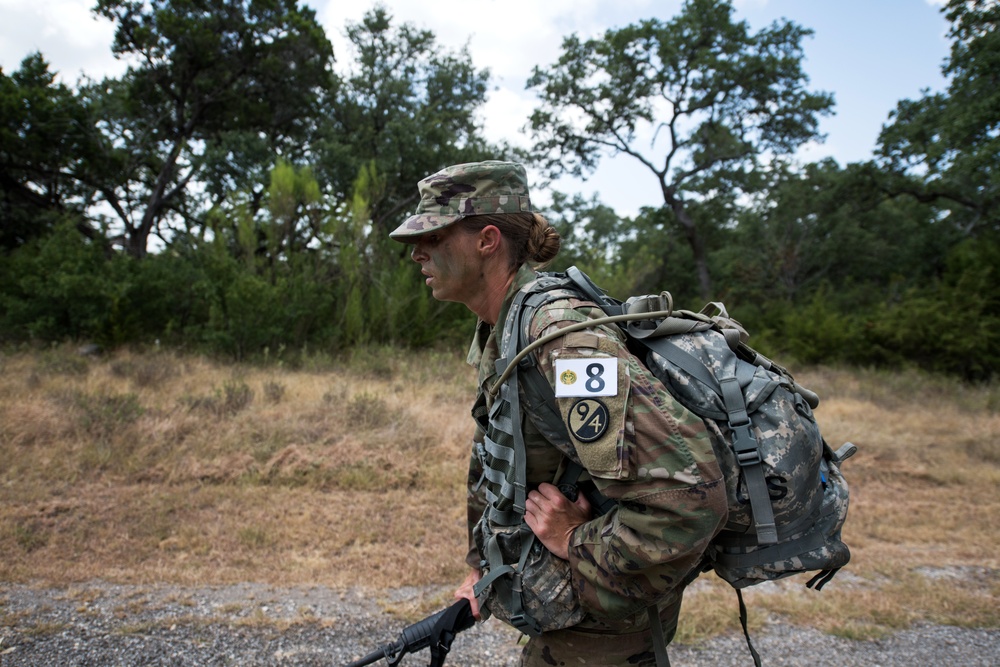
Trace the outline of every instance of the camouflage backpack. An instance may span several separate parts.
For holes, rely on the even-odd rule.
[[[527,331],[535,311],[550,301],[580,296],[599,305],[609,317],[578,323],[552,334],[557,337],[576,329],[614,322],[622,329],[631,352],[651,370],[677,401],[704,420],[726,481],[729,510],[728,522],[706,551],[703,571],[713,570],[738,590],[742,625],[746,634],[746,612],[740,588],[804,572],[818,572],[806,585],[819,590],[851,557],[840,536],[848,508],[848,488],[840,469],[841,463],[856,452],[856,446],[847,442],[836,453],[825,443],[813,415],[819,397],[797,384],[787,371],[747,346],[747,332],[716,302],[697,313],[673,309],[670,294],[634,297],[623,303],[607,296],[583,273],[572,266],[565,274],[542,273],[537,281],[516,296],[502,338],[500,377],[495,386],[501,395],[494,410],[518,411],[517,405],[497,405],[522,399],[542,408],[533,420],[542,433],[565,434],[566,428],[557,410],[551,385],[534,366],[530,351],[549,337],[530,342]],[[528,615],[536,605],[533,600],[513,601],[517,614]],[[515,428],[511,446],[515,465],[519,427]],[[511,478],[511,469],[486,473]],[[595,508],[606,502],[599,497],[590,499]],[[518,480],[510,478],[506,487],[515,488]],[[507,564],[506,570],[519,571],[518,565]],[[760,660],[746,636],[757,665]]]

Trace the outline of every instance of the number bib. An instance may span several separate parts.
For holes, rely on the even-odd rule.
[[[557,398],[570,397],[588,397],[615,396],[618,392],[618,358],[581,358],[567,359],[561,358],[556,360],[555,367],[556,377],[555,394]]]

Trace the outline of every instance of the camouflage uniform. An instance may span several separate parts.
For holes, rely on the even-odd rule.
[[[575,628],[546,633],[527,642],[523,664],[557,664],[572,656],[574,664],[654,664],[646,608],[657,602],[666,637],[674,635],[682,592],[706,545],[726,521],[725,486],[703,421],[680,406],[624,346],[617,330],[601,326],[567,335],[541,347],[536,353],[539,366],[553,387],[557,384],[554,368],[557,358],[616,358],[619,371],[617,396],[604,399],[611,422],[603,437],[587,442],[551,443],[538,431],[532,418],[532,406],[522,402],[528,417],[523,423],[529,488],[553,480],[564,455],[579,461],[590,474],[602,494],[619,502],[616,509],[579,527],[573,534],[569,553],[574,591],[587,614]],[[603,316],[599,307],[584,301],[569,299],[554,302],[536,312],[531,325],[532,340],[573,323]],[[480,322],[468,361],[479,368],[479,388],[485,398],[496,379],[495,363],[499,349],[495,329]],[[469,535],[482,514],[486,501],[472,490],[482,474],[475,455],[470,466]],[[522,266],[508,294],[499,321],[503,322],[514,294],[535,279],[534,271]],[[559,410],[568,423],[577,398],[557,398]],[[468,565],[478,567],[482,558],[473,544],[467,557]]]
[[[522,423],[529,489],[553,480],[565,456],[581,464],[603,495],[616,501],[615,508],[575,529],[569,547],[571,585],[585,614],[573,628],[547,632],[526,642],[521,665],[655,665],[646,608],[657,603],[667,642],[675,632],[683,588],[695,573],[706,545],[725,523],[727,509],[724,482],[703,421],[682,407],[626,348],[616,328],[598,326],[562,336],[534,351],[538,366],[555,389],[557,360],[573,359],[606,360],[616,371],[617,395],[600,397],[603,418],[599,432],[588,432],[574,415],[581,410],[579,397],[558,397],[558,408],[569,427],[570,441],[550,442],[535,426],[534,406],[521,402],[527,417]],[[421,181],[421,211],[393,232],[392,237],[403,241],[476,213],[530,211],[523,169],[509,162],[455,166]],[[480,321],[468,360],[479,369],[480,405],[491,401],[489,391],[496,379],[495,363],[500,347],[497,340],[515,294],[536,279],[536,273],[525,265],[516,275],[503,304],[496,329]],[[555,301],[537,310],[529,328],[531,340],[576,322],[603,316],[603,311],[592,303],[571,298]],[[483,559],[471,536],[487,504],[478,486],[483,472],[475,454],[470,465],[468,511],[471,546],[466,561],[472,568],[480,568]],[[481,442],[485,433],[480,423],[475,440]],[[479,179],[468,177],[469,170],[482,175]]]

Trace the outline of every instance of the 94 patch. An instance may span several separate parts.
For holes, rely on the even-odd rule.
[[[598,440],[607,432],[610,422],[610,414],[607,406],[601,400],[585,398],[577,401],[571,406],[567,419],[567,424],[570,432],[575,439],[584,443],[589,443]]]

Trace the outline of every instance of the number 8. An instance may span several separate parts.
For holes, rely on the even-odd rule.
[[[602,377],[604,369],[602,364],[594,363],[587,366],[586,371],[588,378],[585,385],[586,390],[591,393],[599,393],[605,388],[606,383]]]

